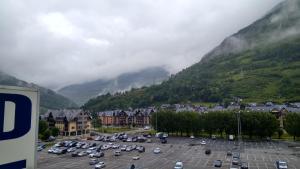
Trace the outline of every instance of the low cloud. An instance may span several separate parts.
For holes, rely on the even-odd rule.
[[[94,80],[100,78],[113,78],[123,73],[135,71],[154,66],[165,66],[172,74],[200,60],[202,56],[217,45],[227,36],[250,24],[276,5],[282,0],[230,0],[226,1],[214,0],[210,1],[198,0],[168,0],[164,1],[140,0],[105,0],[101,1],[95,0],[87,1],[72,0],[60,1],[56,0],[52,1],[48,0],[43,1],[31,0],[27,1],[3,0],[0,4],[0,69],[21,79],[55,89],[71,84]]]

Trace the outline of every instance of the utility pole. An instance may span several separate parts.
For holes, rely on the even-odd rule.
[[[158,122],[157,118],[158,120],[158,112],[156,112],[156,129],[158,133],[158,127],[157,129],[158,125],[157,122]]]
[[[237,123],[238,127],[237,130],[238,128],[238,140],[239,152],[241,150],[240,146],[241,140],[241,124],[240,115],[240,111],[238,111],[237,114],[237,121],[238,125]]]

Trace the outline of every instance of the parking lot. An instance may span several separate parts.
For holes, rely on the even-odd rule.
[[[100,161],[104,161],[107,169],[129,169],[132,163],[136,166],[136,169],[163,169],[174,168],[176,161],[182,161],[185,169],[214,168],[213,164],[215,160],[222,160],[223,164],[221,168],[228,169],[231,167],[238,168],[237,166],[231,166],[231,156],[227,156],[227,151],[238,151],[239,149],[236,142],[224,140],[201,139],[179,138],[173,137],[168,139],[168,144],[161,144],[157,138],[152,138],[152,143],[124,142],[118,141],[115,143],[122,145],[124,144],[129,145],[143,145],[146,149],[144,153],[140,153],[137,151],[126,152],[122,151],[120,156],[114,156],[114,149],[104,150],[105,156],[100,158]],[[288,168],[295,169],[300,169],[300,161],[299,156],[294,155],[297,153],[294,149],[289,148],[285,143],[272,141],[270,142],[243,142],[240,144],[241,160],[248,163],[251,169],[276,169],[275,162],[277,160],[285,160],[288,164]],[[85,169],[94,168],[94,166],[89,164],[90,159],[88,156],[82,157],[71,157],[71,154],[56,155],[47,153],[47,148],[38,153],[38,169],[64,169],[68,168],[77,169]],[[161,154],[154,154],[153,149],[157,147],[161,148]],[[213,150],[209,156],[204,153],[207,148]],[[132,157],[137,155],[141,156],[139,160],[133,160]],[[98,144],[106,144],[101,141],[87,141],[90,142],[95,142]],[[201,145],[200,142],[204,140],[206,141],[206,145]]]

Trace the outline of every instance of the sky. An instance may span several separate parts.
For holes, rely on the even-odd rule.
[[[201,60],[202,56],[218,45],[223,39],[260,18],[282,0],[279,0],[165,0],[90,0],[86,1],[80,0],[28,0],[24,1],[16,0],[0,0],[0,70],[23,80],[41,85],[56,90],[67,85],[86,82],[101,78],[110,79],[123,73],[134,72],[150,67],[161,66],[173,74]]]

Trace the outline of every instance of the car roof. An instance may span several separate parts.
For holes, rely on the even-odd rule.
[[[284,161],[277,161],[280,163],[287,163]]]

